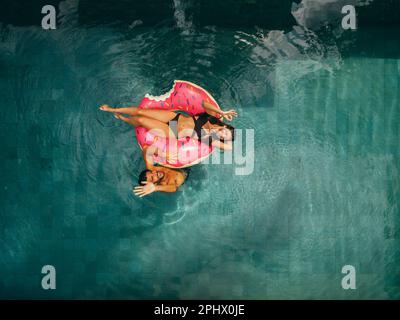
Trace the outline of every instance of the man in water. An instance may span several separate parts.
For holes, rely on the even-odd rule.
[[[139,186],[136,186],[133,190],[134,194],[140,197],[148,195],[154,192],[167,192],[171,193],[176,192],[179,187],[184,183],[188,176],[188,170],[177,170],[159,166],[154,166],[152,157],[158,150],[151,146],[149,147],[147,146],[143,148],[143,155],[146,166],[146,168],[139,176]]]

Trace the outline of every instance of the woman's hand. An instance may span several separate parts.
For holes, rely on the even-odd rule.
[[[229,121],[232,121],[234,117],[238,116],[236,111],[232,109],[233,110],[223,111],[222,111],[221,115],[223,115],[221,116]]]
[[[143,186],[137,186],[132,190],[134,194],[140,197],[143,197],[152,193],[155,191],[156,191],[155,185],[151,182],[147,181],[142,181]]]

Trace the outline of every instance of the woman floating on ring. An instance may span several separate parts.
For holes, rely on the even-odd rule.
[[[199,163],[213,152],[215,148],[223,150],[231,150],[235,131],[233,127],[221,121],[221,117],[230,121],[237,116],[236,110],[222,111],[211,95],[200,87],[190,82],[176,80],[172,89],[167,94],[157,97],[146,95],[138,107],[114,108],[107,105],[100,106],[101,110],[113,113],[116,118],[128,123],[135,127],[139,144],[144,151],[152,150],[153,154],[145,155],[146,166],[154,161],[166,167],[180,169]],[[173,192],[180,186],[174,186],[177,188],[169,188],[170,191],[149,187],[147,190]],[[162,168],[163,173],[157,176],[165,175],[169,168]],[[155,169],[152,164],[149,169]],[[179,179],[182,184],[185,179]],[[170,145],[175,146],[172,151]],[[149,160],[151,156],[153,160]]]

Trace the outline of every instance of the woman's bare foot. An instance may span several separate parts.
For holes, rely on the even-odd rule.
[[[110,112],[112,112],[113,108],[109,107],[111,106],[106,105],[102,105],[99,109],[103,111]]]

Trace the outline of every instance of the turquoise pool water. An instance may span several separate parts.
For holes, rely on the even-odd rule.
[[[286,299],[400,299],[399,202],[400,44],[391,41],[390,55],[375,54],[383,49],[370,44],[366,51],[359,52],[351,36],[318,36],[299,27],[285,31],[251,28],[195,27],[183,19],[176,26],[162,25],[148,27],[135,23],[128,28],[105,26],[81,27],[73,9],[61,15],[61,25],[56,31],[45,32],[38,27],[0,26],[1,153],[0,236],[0,298],[113,298],[147,299],[151,298]],[[131,191],[144,165],[131,128],[97,109],[103,103],[118,106],[137,104],[145,93],[160,94],[169,90],[174,79],[184,79],[198,84],[209,90],[224,108],[237,108],[239,116],[233,123],[238,128],[255,130],[255,158],[253,174],[235,176],[235,165],[199,165],[193,168],[190,179],[177,194],[156,194],[139,200]],[[57,272],[57,290],[45,291],[40,287],[42,265],[55,265]],[[343,290],[341,268],[348,264],[355,266],[357,273],[357,290]],[[390,30],[371,28],[370,33],[380,37]]]

